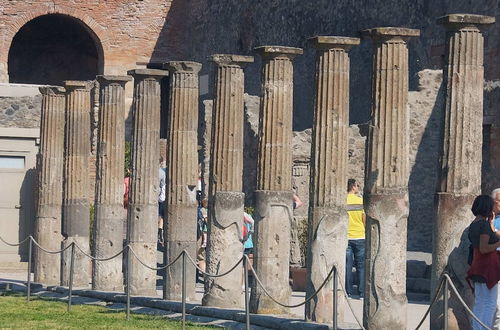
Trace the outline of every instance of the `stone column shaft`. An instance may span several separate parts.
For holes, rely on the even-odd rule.
[[[290,296],[289,276],[290,226],[292,214],[292,150],[293,84],[293,68],[292,61],[294,57],[303,53],[302,49],[289,47],[275,46],[263,46],[255,49],[262,56],[262,91],[260,107],[258,167],[257,173],[256,209],[255,218],[256,222],[254,238],[254,268],[266,289],[279,301],[287,303]],[[258,286],[252,287],[251,304],[251,310],[255,313],[284,313],[288,311],[275,303]]]
[[[90,255],[89,239],[90,233],[90,210],[89,199],[90,193],[89,174],[90,138],[90,83],[83,81],[65,81],[66,93],[66,112],[65,145],[63,197],[63,220],[62,233],[65,238],[63,242],[64,248],[73,242]],[[91,260],[76,249],[74,265],[74,286],[86,287],[91,281]],[[62,285],[68,285],[71,253],[69,248],[62,256]]]
[[[100,88],[100,101],[99,122],[97,149],[97,163],[95,209],[94,240],[94,251],[93,255],[97,258],[105,258],[113,256],[122,250],[123,245],[125,213],[123,206],[123,189],[125,142],[125,84],[133,79],[129,76],[97,76]],[[122,254],[113,259],[102,262],[94,261],[93,274],[93,289],[108,291],[123,291]]]
[[[483,101],[484,70],[483,65],[484,39],[479,28],[494,23],[496,18],[486,16],[462,14],[453,14],[439,18],[438,22],[446,27],[446,46],[444,75],[444,84],[446,88],[443,141],[441,153],[441,169],[439,186],[437,194],[437,215],[433,233],[434,248],[432,266],[431,295],[435,292],[441,274],[445,270],[455,276],[454,281],[462,283],[459,287],[460,293],[472,308],[473,296],[465,279],[467,268],[467,260],[469,241],[464,233],[474,216],[470,211],[474,198],[481,192],[481,180]],[[469,316],[455,296],[450,295],[450,324],[457,323],[460,328],[469,326]],[[442,329],[443,319],[442,299],[440,299],[431,311],[431,329]]]
[[[409,118],[407,106],[408,82],[408,56],[407,39],[419,36],[419,30],[400,28],[374,28],[363,33],[373,39],[374,45],[372,101],[372,121],[368,138],[368,153],[366,162],[365,201],[367,221],[365,281],[364,324],[367,329],[406,329],[406,266],[408,199],[409,157]]]
[[[307,296],[312,296],[326,278],[333,265],[336,265],[340,280],[345,279],[345,253],[347,245],[347,227],[348,219],[345,207],[346,201],[347,164],[348,152],[349,102],[349,57],[347,51],[354,45],[359,45],[359,39],[355,38],[319,36],[312,39],[317,49],[316,74],[316,93],[313,132],[310,198],[309,235],[308,239],[307,278]],[[326,323],[332,322],[333,298],[333,282],[332,280],[320,291],[317,298],[310,301],[306,306],[306,319]],[[339,303],[339,314],[343,316],[344,302],[342,291],[336,292]]]
[[[38,156],[38,204],[34,236],[38,243],[46,249],[54,251],[60,250],[62,238],[61,231],[62,201],[63,166],[65,109],[65,89],[61,87],[52,86],[39,88],[43,96],[41,111],[40,150]],[[50,285],[60,285],[61,254],[49,254],[35,248],[34,281]]]
[[[127,224],[127,242],[134,250],[139,259],[147,265],[154,267],[157,263],[157,235],[159,180],[159,152],[160,130],[160,81],[163,77],[169,75],[167,71],[154,69],[135,69],[127,72],[134,77],[134,93],[132,145],[132,163]],[[145,267],[133,256],[130,256],[130,293],[136,295],[156,295],[156,272]]]
[[[210,240],[207,250],[207,272],[215,274],[227,272],[243,254],[242,234],[244,198],[242,190],[243,176],[243,152],[244,106],[243,98],[244,90],[244,76],[243,67],[248,63],[253,62],[253,57],[233,55],[213,55],[212,59],[216,65],[214,110],[211,149],[211,159],[209,189],[209,214],[208,233]],[[241,306],[242,301],[241,280],[240,274],[237,270],[234,274],[219,278],[206,278],[206,292],[202,301],[204,305],[223,307],[232,307]]]
[[[195,62],[181,61],[174,61],[166,64],[170,74],[170,113],[168,127],[167,157],[166,210],[166,230],[165,234],[166,252],[164,256],[167,265],[185,249],[193,259],[196,260],[196,222],[197,212],[196,189],[198,178],[198,155],[197,144],[199,87],[198,86],[198,73],[201,68],[201,64]],[[178,262],[166,270],[164,281],[164,298],[172,300],[180,300],[182,295],[182,263]],[[187,283],[186,293],[188,300],[195,300],[195,268],[188,260],[186,269]]]

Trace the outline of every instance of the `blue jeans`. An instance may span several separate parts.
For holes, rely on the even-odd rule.
[[[359,239],[357,240],[348,240],[348,244],[346,252],[346,290],[349,296],[350,295],[354,294],[354,288],[353,290],[354,281],[352,269],[354,263],[358,279],[358,290],[361,297],[365,296],[364,295],[364,280],[365,274],[364,270],[365,256],[365,239]]]

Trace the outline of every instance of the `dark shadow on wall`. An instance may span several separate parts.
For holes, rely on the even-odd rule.
[[[474,295],[465,278],[469,267],[467,262],[470,242],[468,238],[468,227],[461,233],[459,245],[452,250],[448,258],[448,262],[444,270],[450,277],[453,283],[470,309],[472,310],[474,299]],[[449,320],[456,325],[454,328],[464,330],[470,329],[471,319],[465,308],[457,298],[455,294],[451,294],[449,300]],[[438,329],[442,327],[443,317],[443,301],[441,295],[434,306],[435,315],[431,315],[431,328]],[[435,293],[431,292],[431,297]]]
[[[35,168],[32,168],[27,170],[20,189],[19,204],[21,207],[19,210],[19,231],[18,236],[19,242],[30,235],[34,235],[34,227],[36,212],[36,206],[37,198],[36,194],[37,188],[37,172]],[[19,253],[22,262],[27,262],[28,260],[29,243],[26,243],[19,246]]]
[[[500,145],[498,142],[500,139],[500,122],[498,121],[500,109],[500,80],[495,81],[489,81],[486,85],[484,93],[484,114],[487,116],[483,127],[483,149],[482,176],[482,185],[481,189],[484,194],[490,194],[492,190],[500,187]]]
[[[150,60],[150,62],[158,68],[164,63],[173,60],[190,60],[194,59],[190,55],[191,45],[190,30],[191,14],[190,9],[192,0],[172,0],[164,24],[159,33]]]
[[[332,35],[358,37],[361,30],[378,26],[403,26],[417,28],[430,23],[427,18],[423,19],[424,15],[421,3],[402,3],[398,1],[376,1],[368,8],[364,2],[332,1],[320,0],[312,2],[284,1],[252,1],[230,0],[223,3],[192,0],[190,11],[192,19],[190,30],[191,54],[194,59],[205,64],[208,56],[214,53],[235,53],[245,55],[255,55],[253,48],[263,45],[280,45],[304,48],[304,54],[295,58],[294,63],[294,130],[299,131],[312,127],[313,116],[315,65],[315,50],[306,40],[316,35]],[[371,92],[371,42],[367,40],[351,50],[351,71],[350,120],[351,124],[365,122],[369,119]],[[261,59],[257,55],[255,63],[247,66],[246,73],[246,92],[251,95],[261,95],[260,73],[261,67]],[[427,53],[420,42],[414,43],[410,46],[410,57],[415,58],[410,69],[412,75],[427,66]],[[201,74],[207,74],[209,70],[204,68]]]
[[[410,175],[408,184],[409,202],[410,208],[408,222],[408,251],[415,251],[432,252],[432,233],[435,216],[434,207],[434,200],[439,174],[439,156],[442,143],[441,132],[444,118],[443,116],[445,96],[445,88],[442,81],[440,85],[431,114],[426,122],[425,128],[415,157],[415,162],[410,171]]]
[[[257,137],[258,133],[252,129],[249,118],[249,111],[245,111],[244,128],[244,145],[243,182],[243,191],[246,192],[245,197],[245,206],[254,206],[255,201],[254,194],[257,184],[257,175],[258,141]]]
[[[409,42],[410,73],[409,90],[416,90],[418,83],[415,74],[423,69],[434,67],[431,48],[444,44],[444,29],[436,23],[436,18],[448,13],[463,12],[494,15],[498,10],[493,0],[472,2],[459,0],[420,1],[374,0],[368,5],[363,1],[336,1],[324,0],[310,1],[284,0],[266,1],[228,0],[223,2],[200,0],[173,0],[164,25],[159,36],[150,62],[162,62],[170,60],[194,60],[202,63],[201,76],[209,74],[210,68],[208,57],[215,53],[231,53],[255,56],[254,48],[263,45],[280,45],[304,48],[304,54],[294,59],[294,130],[300,131],[312,127],[312,117],[314,97],[315,52],[306,40],[314,35],[330,35],[359,37],[362,30],[382,26],[397,26],[421,29],[421,36]],[[372,48],[370,40],[363,40],[361,45],[351,49],[350,114],[350,123],[355,124],[368,121],[370,116],[372,55]],[[261,59],[256,55],[256,62],[246,67],[245,91],[251,95],[261,95],[260,75]],[[207,97],[200,98],[200,109],[203,102]]]

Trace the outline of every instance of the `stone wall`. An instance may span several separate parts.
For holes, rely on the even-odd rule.
[[[254,1],[244,0],[212,1],[192,0],[191,16],[193,21],[189,41],[191,45],[190,57],[205,64],[209,54],[226,52],[254,56],[253,47],[269,44],[291,46],[304,48],[304,55],[297,57],[294,61],[295,92],[294,97],[294,129],[300,131],[312,127],[311,108],[313,110],[315,54],[313,48],[307,43],[307,38],[320,34],[358,37],[361,30],[380,26],[401,26],[421,29],[421,37],[409,42],[410,90],[418,90],[418,72],[424,69],[442,69],[445,35],[444,28],[436,23],[436,18],[451,13],[461,12],[496,16],[500,22],[500,8],[496,0],[449,0],[429,1],[425,0],[411,1],[390,0],[360,1],[342,0],[338,1],[324,0],[307,1],[291,0]],[[360,46],[351,49],[350,113],[351,123],[363,123],[368,121],[370,116],[371,82],[372,65],[371,60],[372,48],[369,40],[363,40]],[[485,69],[485,77],[487,81],[500,79],[500,65],[497,59],[500,52],[500,23],[486,30]],[[246,67],[246,92],[252,95],[260,95],[260,58],[256,56],[256,62]],[[201,74],[207,74],[210,69],[208,65],[204,65]]]
[[[0,127],[32,128],[36,128],[40,126],[40,114],[42,98],[40,94],[35,96],[7,97],[0,96]]]

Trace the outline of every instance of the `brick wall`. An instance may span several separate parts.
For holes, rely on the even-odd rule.
[[[137,63],[163,62],[169,59],[180,59],[186,48],[185,38],[187,19],[185,1],[159,0],[90,0],[86,1],[72,0],[13,0],[3,1],[0,7],[0,74],[0,82],[8,82],[7,72],[8,52],[14,36],[24,24],[37,17],[49,14],[63,14],[74,18],[88,28],[94,39],[102,48],[105,74],[123,74],[129,69],[136,67]]]

